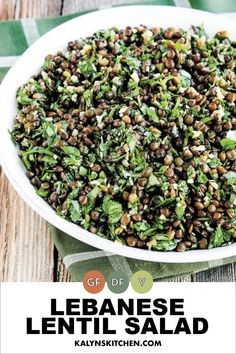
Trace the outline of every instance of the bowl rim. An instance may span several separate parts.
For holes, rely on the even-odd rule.
[[[78,226],[58,216],[50,206],[51,212],[46,210],[47,203],[45,202],[45,209],[39,201],[43,199],[35,193],[26,193],[14,172],[8,165],[8,159],[4,150],[4,140],[0,139],[0,163],[11,184],[23,200],[36,212],[54,226],[71,236],[96,248],[102,249],[106,252],[140,260],[156,262],[175,263],[190,263],[215,260],[236,255],[236,244],[229,245],[222,247],[204,250],[193,250],[181,253],[173,252],[150,251],[145,249],[134,248],[122,245],[113,241],[101,238]],[[0,85],[0,116],[4,105],[4,99],[5,97],[4,90],[7,84],[8,86],[14,78],[14,74],[20,63],[24,62],[25,58],[46,41],[51,39],[65,29],[69,29],[83,20],[89,22],[95,20],[97,16],[121,15],[123,11],[127,12],[132,11],[133,15],[139,12],[148,13],[157,10],[162,13],[172,14],[177,12],[182,15],[185,14],[191,16],[195,14],[205,17],[209,19],[216,20],[219,15],[214,14],[204,11],[192,9],[168,6],[142,5],[133,6],[124,6],[95,11],[72,19],[56,27],[45,34],[32,44],[21,56],[8,72]],[[7,132],[0,127],[0,135]],[[234,21],[226,20],[233,25]]]

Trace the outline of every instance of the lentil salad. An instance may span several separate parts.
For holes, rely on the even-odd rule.
[[[12,138],[20,146],[20,156],[27,169],[27,175],[39,194],[63,217],[102,237],[108,238],[128,245],[162,251],[200,249],[222,246],[235,240],[236,170],[235,106],[236,96],[235,71],[236,43],[229,40],[227,32],[220,32],[208,39],[203,27],[193,27],[189,30],[148,28],[143,25],[133,28],[128,27],[124,30],[112,29],[95,33],[92,37],[69,43],[66,52],[48,56],[39,74],[32,78],[17,91],[18,112],[17,121],[12,132]]]

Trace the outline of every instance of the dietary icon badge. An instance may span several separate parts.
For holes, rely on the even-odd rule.
[[[96,294],[102,291],[105,285],[105,279],[104,275],[100,272],[96,270],[94,270],[87,272],[84,276],[83,281],[83,285],[86,290],[90,293]]]
[[[134,291],[141,294],[145,294],[151,290],[153,285],[153,277],[149,272],[141,270],[133,274],[130,281],[128,275],[123,272],[119,271],[114,271],[110,273],[106,280],[102,273],[96,270],[88,271],[84,276],[83,281],[83,285],[85,289],[90,293],[96,294],[102,291],[105,286],[105,282],[107,282],[107,286],[112,293],[119,294],[123,293],[129,288],[129,282],[131,282],[131,285]]]
[[[123,272],[119,271],[115,271],[111,273],[110,273],[107,279],[107,285],[108,287],[113,293],[120,294],[126,291],[129,286],[129,277]]]
[[[133,275],[131,279],[131,285],[134,291],[135,291],[138,293],[143,294],[148,292],[152,289],[153,283],[153,279],[151,274],[146,271],[140,270]]]

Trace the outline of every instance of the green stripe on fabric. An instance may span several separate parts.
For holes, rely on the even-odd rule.
[[[16,61],[21,56],[0,56],[0,67],[5,68],[3,67],[7,68],[11,67]]]
[[[52,18],[42,19],[36,19],[37,26],[39,34],[42,35],[44,34],[55,27],[69,20],[74,18],[91,12],[95,10],[89,11],[82,11],[78,13],[74,13],[69,15]]]
[[[129,264],[132,274],[140,270],[145,270],[151,274],[155,282],[162,281],[169,281],[174,279],[175,277],[188,275],[200,272],[208,269],[212,269],[220,266],[230,264],[236,261],[236,257],[231,257],[223,260],[219,260],[211,262],[188,263],[188,264],[165,263],[147,262],[128,258],[124,258]],[[95,269],[103,273],[107,277],[112,270],[112,268],[108,257],[102,257],[100,258],[90,259],[75,263],[70,266],[69,269],[73,281],[81,281],[84,275],[87,271]],[[120,268],[121,270],[125,271],[124,269]]]
[[[116,5],[111,6],[113,7],[127,6],[131,6],[154,5],[171,6],[175,6],[175,4],[174,0],[147,0],[149,1],[144,1],[140,3],[133,2],[131,3],[122,4]]]
[[[1,56],[9,56],[13,55],[14,56],[22,54],[28,47],[27,44],[23,31],[23,29],[20,21],[0,21],[0,39],[1,37],[0,46],[0,52]]]
[[[109,259],[107,257],[103,257],[99,259],[91,259],[78,263],[72,264],[69,268],[69,272],[73,282],[78,282],[82,281],[84,276],[86,272],[93,270],[97,270],[101,272],[105,277],[106,279],[113,269],[111,266]],[[102,268],[101,266],[102,263]]]
[[[23,29],[24,35],[26,39],[28,46],[29,46],[40,37],[37,27],[37,26],[36,22],[34,18],[30,19],[23,19],[21,20],[21,24]]]
[[[7,67],[1,68],[0,66],[0,84],[7,72],[10,68],[5,68]]]
[[[236,0],[190,0],[190,2],[193,8],[203,10],[212,12],[216,13],[227,12],[232,12],[236,11]]]
[[[96,251],[82,252],[70,254],[66,256],[63,258],[63,262],[67,268],[71,266],[72,264],[80,262],[91,259],[106,257],[108,256],[108,253],[102,250],[98,250]]]
[[[191,8],[191,5],[189,0],[174,0],[176,6],[181,7]]]

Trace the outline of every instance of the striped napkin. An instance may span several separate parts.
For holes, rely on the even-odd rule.
[[[183,276],[234,262],[236,262],[236,257],[232,257],[221,260],[188,264],[181,264],[159,263],[141,261],[120,256],[102,251],[81,242],[67,235],[54,227],[51,227],[53,240],[63,260],[71,275],[73,281],[81,281],[86,271],[96,269],[102,272],[106,277],[112,270],[118,270],[123,271],[130,276],[135,272],[141,269],[150,272],[156,281],[172,280],[177,276]],[[0,40],[0,82],[8,70],[14,63],[19,56],[39,37],[56,26],[68,20],[97,9],[95,4],[98,2],[87,1],[88,6],[86,10],[70,15],[44,19],[25,19],[18,21],[0,21],[0,38],[5,40]],[[167,5],[194,8],[219,13],[227,12],[229,17],[236,20],[236,0],[168,0],[138,1],[134,2],[126,1],[104,1],[102,7],[110,7],[115,3],[119,3],[119,5]],[[94,2],[94,8],[90,7]]]

